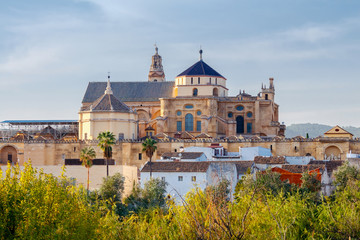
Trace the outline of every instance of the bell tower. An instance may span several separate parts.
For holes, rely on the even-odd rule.
[[[158,48],[155,44],[155,55],[152,56],[152,64],[151,64],[149,73],[148,77],[148,81],[151,82],[164,82],[165,80],[165,74],[163,70],[162,62],[162,58],[161,57],[158,53]]]

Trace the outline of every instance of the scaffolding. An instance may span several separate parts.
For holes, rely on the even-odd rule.
[[[54,140],[58,140],[62,139],[65,135],[71,134],[78,137],[78,120],[7,120],[0,123],[0,140],[9,140],[17,134],[20,133],[24,134],[25,137],[24,140],[29,140],[33,139],[37,135],[42,135],[47,134],[53,136]]]

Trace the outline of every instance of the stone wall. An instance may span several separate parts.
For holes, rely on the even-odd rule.
[[[351,140],[337,139],[328,140],[320,139],[279,139],[263,140],[243,139],[238,141],[218,140],[186,140],[164,141],[160,140],[157,145],[157,150],[153,157],[154,160],[159,159],[164,152],[170,152],[179,151],[180,147],[189,147],[193,146],[202,147],[206,147],[210,146],[212,142],[219,142],[229,152],[238,152],[240,147],[262,147],[272,149],[273,156],[301,156],[310,155],[314,157],[318,160],[324,160],[326,150],[330,147],[337,147],[341,153],[341,160],[346,160],[346,154],[350,152],[356,153],[360,153],[360,139]],[[13,147],[18,152],[16,157],[21,166],[22,164],[30,159],[34,165],[38,166],[43,165],[55,165],[64,164],[64,159],[79,158],[81,149],[87,146],[92,146],[96,152],[96,158],[102,158],[103,154],[101,150],[97,145],[97,141],[76,141],[72,142],[60,141],[4,141],[0,143],[0,157],[7,154],[2,154],[7,146]],[[148,157],[142,152],[142,145],[140,141],[134,140],[125,140],[116,143],[113,149],[113,156],[116,165],[121,165],[141,167],[148,161]],[[0,159],[0,164],[6,164],[7,159]]]

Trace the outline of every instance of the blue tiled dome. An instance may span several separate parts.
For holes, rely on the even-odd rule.
[[[220,77],[224,78],[224,77],[212,68],[202,60],[199,61],[193,65],[177,76],[177,77],[184,76],[203,76],[201,75],[208,76]]]

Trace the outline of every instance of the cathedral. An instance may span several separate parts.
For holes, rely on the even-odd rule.
[[[285,126],[279,123],[279,105],[275,103],[275,92],[274,79],[270,77],[268,87],[263,85],[258,95],[253,96],[241,91],[237,96],[228,96],[227,79],[203,61],[203,53],[201,49],[199,60],[187,69],[183,71],[172,81],[166,81],[161,57],[156,46],[152,60],[147,81],[135,82],[110,81],[110,75],[107,82],[90,82],[85,93],[79,115],[79,139],[88,140],[96,139],[98,133],[107,130],[113,132],[118,139],[135,139],[145,137],[149,130],[153,136],[166,136],[172,138],[180,138],[185,135],[193,139],[200,137],[219,138],[237,137],[253,135],[273,137],[278,136],[284,136]]]

